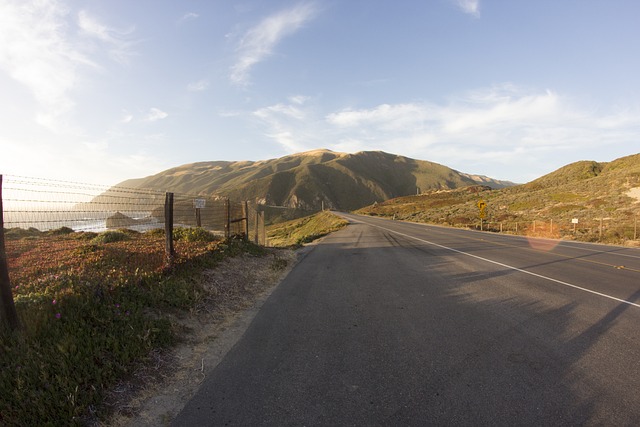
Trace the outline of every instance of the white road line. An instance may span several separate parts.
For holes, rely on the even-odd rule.
[[[377,225],[367,223],[365,224],[396,234],[411,239],[415,240],[444,249],[471,257],[506,268],[546,280],[579,290],[596,295],[619,302],[640,308],[640,304],[588,289],[546,276],[512,266],[492,260],[442,245],[426,240]]]

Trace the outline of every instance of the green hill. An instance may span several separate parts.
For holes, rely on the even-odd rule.
[[[249,161],[232,162],[218,161],[193,163],[170,169],[149,177],[125,181],[117,186],[153,189],[193,194],[216,195],[238,200],[255,200],[262,204],[313,210],[317,210],[321,207],[344,210],[351,210],[392,198],[435,189],[450,189],[477,184],[472,177],[436,163],[414,159],[378,151],[352,154],[334,152],[327,150],[317,150],[274,159],[253,162]],[[485,183],[497,188],[511,184],[482,177]]]

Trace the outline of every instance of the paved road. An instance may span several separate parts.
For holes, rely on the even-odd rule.
[[[208,377],[199,392],[173,422],[175,426],[214,425],[550,425],[569,424],[640,425],[640,250],[616,247],[522,238],[347,215],[354,223],[313,247],[270,297],[241,340]]]

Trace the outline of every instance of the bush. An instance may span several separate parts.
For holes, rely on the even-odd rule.
[[[15,228],[5,229],[5,238],[10,239],[20,239],[30,237],[40,237],[43,233],[39,230],[32,227],[28,229]]]
[[[156,228],[145,232],[144,234],[148,236],[155,237],[164,237],[165,235],[165,230],[162,228]]]
[[[92,243],[97,244],[103,244],[115,242],[129,240],[131,235],[122,231],[118,230],[119,231],[109,231],[103,232],[99,234],[91,240]]]
[[[52,230],[49,231],[48,234],[56,236],[63,235],[67,235],[75,232],[74,231],[73,229],[68,227],[60,227],[60,228]]]
[[[191,242],[211,242],[219,239],[214,235],[214,234],[200,227],[192,228],[187,228],[179,227],[173,229],[173,236],[174,240],[180,241]]]

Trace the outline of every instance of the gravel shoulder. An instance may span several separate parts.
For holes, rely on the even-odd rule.
[[[153,352],[147,362],[135,372],[131,380],[121,384],[109,393],[106,404],[114,411],[112,417],[101,425],[118,426],[167,426],[196,392],[208,374],[212,372],[228,352],[241,337],[270,294],[296,263],[301,251],[286,249],[269,249],[266,256],[245,255],[225,260],[214,269],[203,272],[203,280],[206,294],[201,303],[189,313],[174,320],[180,332],[181,342],[171,349]]]

